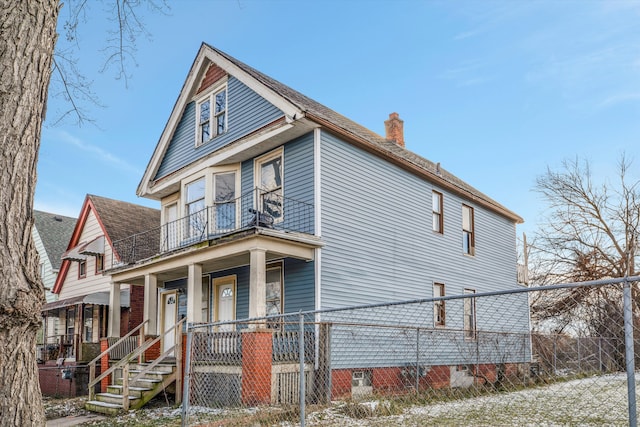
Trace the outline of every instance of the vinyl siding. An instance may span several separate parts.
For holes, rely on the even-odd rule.
[[[171,173],[183,167],[200,158],[204,157],[236,140],[245,136],[283,116],[281,111],[249,88],[234,77],[230,77],[228,81],[228,123],[227,132],[196,148],[196,100],[188,103],[179,121],[154,179],[158,179]]]
[[[315,307],[315,267],[313,261],[309,262],[296,259],[285,259],[284,268],[284,313],[292,313],[300,311],[312,311]]]
[[[32,230],[32,236],[34,240],[34,243],[40,259],[40,263],[44,265],[44,274],[41,279],[45,288],[45,295],[47,303],[55,301],[58,296],[50,291],[54,286],[57,274],[54,273],[51,262],[44,247],[44,245],[35,225]]]
[[[72,297],[110,290],[110,276],[105,276],[101,273],[96,274],[95,267],[95,257],[91,256],[87,256],[86,263],[86,278],[78,278],[78,272],[79,262],[71,261],[67,274],[59,294],[59,299],[64,299]],[[104,234],[104,233],[92,209],[89,213],[85,224],[79,239],[79,243],[90,241]],[[112,258],[112,251],[108,239],[105,239],[105,263]],[[123,286],[122,289],[127,289],[127,286]]]
[[[292,312],[314,310],[314,262],[307,262],[295,259],[284,259],[284,289],[285,311]],[[249,315],[249,285],[250,267],[245,265],[240,267],[207,273],[210,277],[210,281],[212,285],[215,278],[236,275],[236,319],[246,319]],[[178,316],[186,315],[187,293],[187,278],[165,282],[163,287],[168,290],[179,289],[183,291],[179,296]],[[210,288],[210,307],[215,307],[215,302]]]
[[[330,134],[322,132],[321,148],[322,237],[325,243],[322,254],[322,304],[324,308],[431,297],[433,281],[446,283],[448,295],[461,294],[464,288],[472,288],[479,292],[516,287],[515,224],[451,193],[338,139]],[[475,256],[465,256],[462,252],[462,202],[472,206],[475,214]],[[440,191],[444,197],[444,235],[432,232],[431,190]]]

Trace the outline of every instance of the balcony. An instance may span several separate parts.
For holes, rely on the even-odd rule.
[[[259,228],[276,230],[284,232],[310,234],[314,233],[313,208],[311,204],[282,196],[276,191],[268,191],[257,188],[234,199],[215,203],[189,215],[167,223],[153,229],[113,242],[113,248],[120,256],[119,260],[112,258],[111,268],[132,264],[150,258],[180,250],[207,241],[218,239],[249,230]]]

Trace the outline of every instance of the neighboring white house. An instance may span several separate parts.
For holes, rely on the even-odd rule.
[[[62,262],[62,255],[65,251],[74,228],[77,219],[57,214],[34,210],[34,226],[32,230],[32,235],[39,257],[39,270],[45,289],[46,303],[57,301],[57,295],[52,293],[53,288]],[[47,336],[53,334],[57,326],[53,321],[48,326]]]

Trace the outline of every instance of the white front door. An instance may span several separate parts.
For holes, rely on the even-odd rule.
[[[235,320],[236,281],[236,276],[228,276],[214,279],[215,299],[215,317],[214,322]],[[233,330],[233,325],[224,325],[220,327],[220,331],[226,331]]]
[[[162,328],[162,333],[171,329],[177,323],[178,305],[178,296],[176,291],[161,292],[162,316],[161,322]],[[163,336],[161,347],[163,353],[175,345],[175,329]]]

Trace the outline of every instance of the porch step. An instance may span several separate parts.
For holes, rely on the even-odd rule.
[[[128,407],[131,409],[138,409],[144,405],[160,392],[167,389],[175,380],[175,374],[176,368],[175,364],[169,364],[166,363],[155,365],[152,371],[145,372],[143,377],[133,382],[129,381],[129,403]],[[123,378],[117,378],[114,383],[107,385],[107,393],[97,393],[94,400],[86,403],[85,408],[88,410],[105,414],[116,414],[124,409],[122,392],[123,390]],[[151,365],[147,363],[143,364],[132,363],[130,366],[129,375],[130,379],[144,371],[145,367]]]
[[[105,393],[97,393],[96,396],[96,400],[100,402],[118,405],[122,408],[123,394]],[[129,396],[130,405],[140,397],[134,396]]]
[[[129,386],[129,393],[136,397],[142,397],[143,393],[152,390],[151,388],[143,387],[137,387]],[[107,392],[114,394],[121,395],[123,386],[116,384],[112,384],[107,387]]]
[[[121,412],[123,408],[122,404],[115,404],[104,402],[93,400],[95,401],[87,401],[84,408],[90,411],[104,414],[109,415],[116,415]]]

